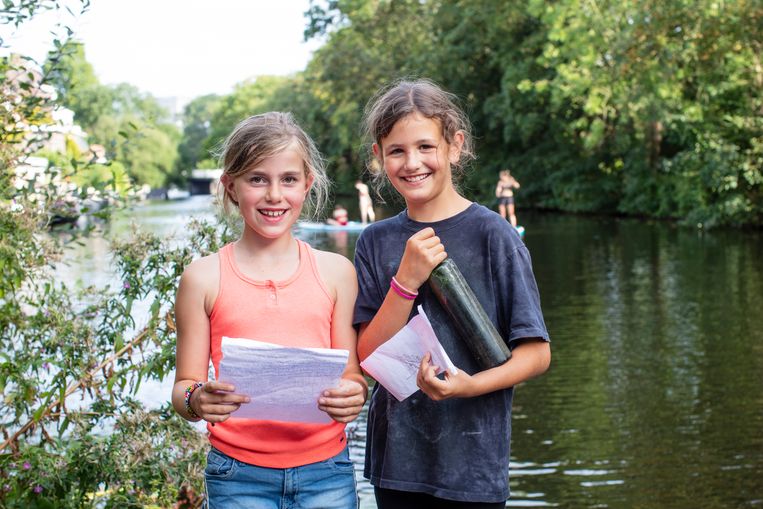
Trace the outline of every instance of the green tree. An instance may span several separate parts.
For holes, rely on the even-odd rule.
[[[112,114],[113,95],[109,88],[100,83],[91,64],[86,59],[84,46],[81,42],[69,41],[59,49],[50,53],[46,62],[44,68],[57,92],[59,103],[74,111],[77,123],[88,132],[96,124],[99,118]]]
[[[104,145],[108,158],[121,164],[136,185],[148,184],[153,187],[162,187],[170,181],[179,181],[176,165],[180,135],[177,128],[168,121],[168,114],[151,95],[140,91],[135,86],[124,83],[113,86],[105,86],[100,84],[90,63],[86,60],[84,44],[69,41],[61,46],[60,53],[50,53],[45,67],[55,85],[61,103],[75,112],[75,119],[89,134],[88,142]]]
[[[209,133],[204,146],[205,152],[214,154],[218,152],[222,142],[234,128],[237,123],[252,115],[265,112],[271,109],[268,102],[274,90],[289,80],[289,78],[268,76],[260,76],[253,80],[241,83],[235,86],[234,91],[229,95],[222,97],[215,108],[210,121]]]
[[[333,178],[340,183],[340,191],[350,192],[355,179],[364,171],[366,154],[361,150],[360,123],[365,105],[373,93],[381,86],[396,78],[422,76],[432,76],[436,68],[431,57],[437,53],[434,23],[441,2],[422,2],[411,0],[384,2],[353,0],[329,1],[324,7],[313,3],[308,13],[308,27],[305,32],[306,37],[326,37],[326,43],[316,51],[304,74],[304,80],[317,102],[312,103],[320,110],[299,116],[321,121],[310,131],[329,160]]]
[[[615,213],[683,219],[686,223],[762,224],[761,155],[763,68],[761,64],[763,6],[750,0],[653,2],[572,0],[503,2],[498,0],[435,2],[378,2],[370,0],[336,0],[310,6],[306,35],[327,38],[304,74],[304,82],[316,100],[309,117],[320,121],[319,142],[338,173],[357,164],[357,124],[364,104],[379,85],[401,76],[430,76],[463,99],[475,130],[478,159],[463,188],[468,195],[489,201],[497,170],[509,166],[523,183],[519,203],[563,210]]]
[[[195,168],[199,167],[199,162],[210,158],[210,154],[204,149],[205,142],[210,135],[213,115],[219,106],[220,97],[216,95],[206,95],[193,100],[184,108],[183,119],[183,131],[181,140],[178,147],[178,174],[182,174]]]
[[[146,184],[154,188],[161,187],[174,178],[176,169],[177,151],[180,135],[176,127],[167,124],[157,125],[126,117],[122,119],[120,132],[123,139],[116,145],[115,160],[124,165],[128,173],[136,184]]]
[[[549,30],[540,64],[552,72],[550,79],[520,83],[525,91],[545,94],[554,115],[566,114],[565,136],[577,146],[578,160],[588,159],[596,166],[586,171],[592,192],[605,189],[599,184],[616,179],[620,188],[613,191],[617,210],[632,214],[687,218],[691,221],[760,222],[760,209],[755,213],[754,203],[760,204],[760,167],[754,170],[761,130],[759,115],[761,101],[759,88],[748,86],[761,76],[754,66],[763,16],[760,6],[746,1],[724,2],[677,2],[561,2],[550,10],[539,2],[530,8]]]

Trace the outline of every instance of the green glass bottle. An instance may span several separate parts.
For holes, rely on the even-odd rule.
[[[500,365],[511,359],[511,352],[482,307],[455,262],[448,258],[438,265],[431,273],[428,282],[439,302],[450,316],[459,335],[466,344],[482,368],[489,369]]]

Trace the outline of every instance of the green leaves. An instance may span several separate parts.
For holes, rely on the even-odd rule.
[[[131,237],[113,244],[115,266],[121,283],[118,288],[70,288],[56,280],[56,273],[48,268],[61,248],[29,240],[46,236],[43,224],[0,207],[0,224],[2,228],[0,286],[6,296],[0,303],[0,384],[3,400],[0,411],[4,434],[2,449],[14,460],[0,466],[0,477],[8,487],[3,495],[12,502],[6,507],[32,507],[52,504],[57,507],[79,507],[97,502],[108,506],[139,505],[173,506],[181,486],[190,481],[199,494],[202,477],[196,470],[206,442],[169,408],[147,413],[131,398],[146,381],[164,379],[174,366],[175,325],[170,316],[178,279],[184,267],[193,259],[217,250],[232,238],[229,229],[195,221],[189,227],[193,232],[187,244],[178,246],[171,240],[135,230]],[[158,457],[168,459],[172,450],[172,464],[156,463]],[[116,433],[103,435],[102,431],[116,427]],[[124,480],[134,480],[136,488]],[[29,469],[17,467],[29,463]]]
[[[476,135],[477,162],[467,175],[462,189],[473,199],[491,202],[497,171],[511,166],[523,186],[517,197],[519,205],[676,218],[692,224],[697,216],[715,223],[756,224],[763,223],[760,151],[751,147],[763,134],[762,8],[747,0],[717,3],[713,0],[662,2],[564,0],[552,2],[533,1],[459,0],[447,2],[340,0],[310,5],[305,36],[326,38],[303,73],[287,78],[259,78],[253,83],[244,83],[230,96],[218,98],[217,109],[208,115],[210,128],[189,133],[183,146],[198,147],[194,137],[206,131],[205,150],[210,151],[245,115],[271,109],[292,111],[316,140],[325,157],[338,194],[352,193],[352,182],[364,172],[369,140],[361,139],[359,129],[363,108],[379,87],[401,77],[430,77],[462,98]],[[699,144],[704,152],[736,147],[737,187],[731,187],[728,180],[699,179],[699,172],[664,171],[684,164]],[[728,158],[718,153],[707,164],[720,164]],[[680,201],[669,199],[677,188],[685,190]],[[719,144],[700,143],[706,138],[718,138]]]

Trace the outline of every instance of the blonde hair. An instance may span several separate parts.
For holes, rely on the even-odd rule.
[[[382,147],[382,139],[388,135],[399,120],[413,113],[418,113],[427,118],[439,121],[444,139],[448,144],[452,144],[458,131],[463,132],[464,140],[459,161],[454,164],[453,176],[460,179],[467,163],[474,158],[470,121],[458,105],[456,96],[443,90],[440,86],[428,79],[402,80],[394,82],[378,91],[370,100],[365,110],[364,119],[364,135],[373,142]],[[377,183],[384,178],[381,165],[374,164],[375,158],[372,154],[369,160],[368,169]]]
[[[222,144],[220,159],[224,174],[232,178],[239,177],[268,158],[278,154],[294,145],[302,156],[306,178],[313,177],[313,182],[303,208],[315,217],[324,207],[327,200],[330,184],[321,155],[313,141],[297,123],[290,112],[269,112],[250,117],[240,122]],[[223,207],[229,213],[231,205],[238,206],[221,184]]]

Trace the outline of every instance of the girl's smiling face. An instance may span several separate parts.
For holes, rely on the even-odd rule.
[[[374,144],[373,149],[375,155],[382,163],[387,176],[392,184],[405,200],[408,207],[413,208],[436,205],[440,199],[448,199],[455,191],[452,181],[451,165],[458,162],[464,133],[457,132],[451,145],[444,138],[439,120],[428,118],[418,113],[413,113],[397,121],[388,135],[381,139],[379,144]]]
[[[246,225],[261,237],[274,239],[290,232],[292,225],[298,220],[313,178],[307,176],[303,157],[300,151],[293,145],[264,160],[258,165],[235,178],[223,175],[222,179],[226,190],[237,205]]]

